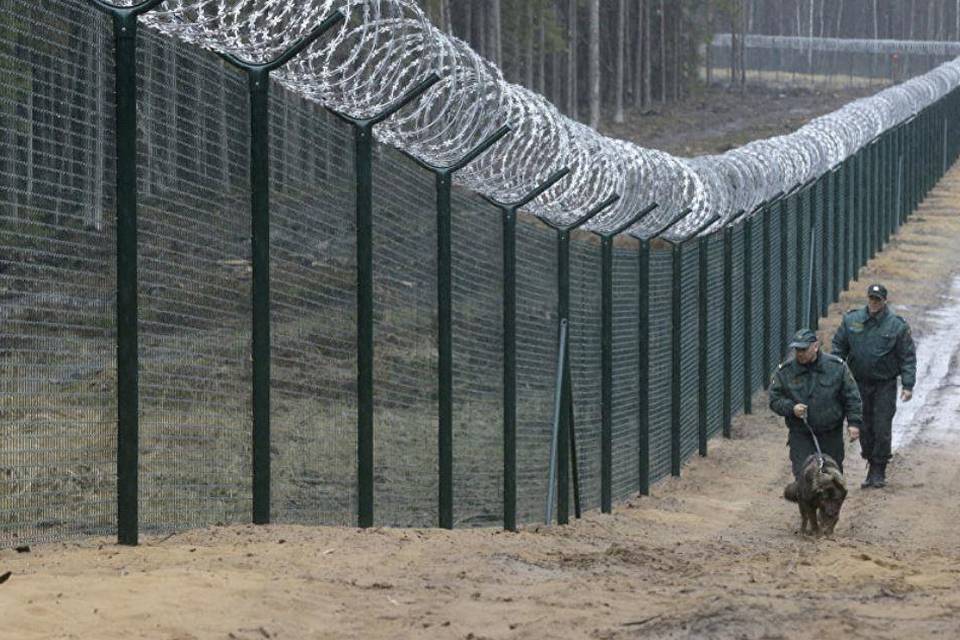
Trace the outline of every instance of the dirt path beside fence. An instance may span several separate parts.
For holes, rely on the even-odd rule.
[[[0,573],[13,572],[0,587],[0,638],[192,639],[433,638],[847,638],[856,639],[956,637],[960,634],[960,507],[955,496],[960,477],[960,404],[950,389],[960,383],[960,348],[948,341],[935,351],[945,373],[916,402],[909,425],[915,432],[893,460],[890,487],[881,493],[858,490],[863,473],[852,447],[848,453],[848,483],[853,487],[834,539],[815,541],[797,536],[797,509],[779,497],[788,476],[782,424],[766,410],[736,419],[732,440],[711,442],[710,456],[685,466],[682,477],[655,485],[652,496],[618,506],[612,517],[592,513],[571,527],[531,528],[515,535],[489,529],[453,531],[240,526],[214,528],[146,541],[140,548],[119,548],[109,540],[40,546],[27,553],[0,551]],[[870,264],[822,327],[827,339],[841,309],[858,304],[868,281],[883,280],[900,312],[911,319],[920,341],[940,339],[952,318],[931,311],[955,307],[950,285],[958,274],[955,246],[960,238],[960,171],[954,169],[888,249]],[[766,406],[759,394],[753,406]]]

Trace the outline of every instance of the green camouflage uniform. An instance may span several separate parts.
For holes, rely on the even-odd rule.
[[[916,376],[916,359],[915,348],[909,325],[903,318],[894,314],[888,305],[877,317],[871,317],[866,306],[846,313],[832,341],[832,353],[845,359],[857,382],[862,400],[864,425],[860,440],[862,457],[875,463],[884,464],[891,458],[891,438],[892,422],[896,409],[898,375],[905,390],[912,390]]]
[[[803,420],[794,415],[795,404],[805,404],[808,408],[808,423],[817,436],[822,452],[834,458],[841,470],[844,456],[843,422],[845,417],[851,426],[859,427],[862,423],[860,394],[849,369],[841,358],[825,353],[820,353],[814,362],[804,365],[792,357],[780,365],[773,375],[769,392],[769,403],[771,410],[784,417],[789,431],[788,442],[794,475],[798,478],[807,457],[816,451],[813,441]]]

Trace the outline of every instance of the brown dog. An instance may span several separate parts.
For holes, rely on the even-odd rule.
[[[784,498],[798,504],[802,520],[801,533],[810,533],[816,535],[820,534],[831,535],[837,522],[841,508],[847,494],[844,478],[833,458],[828,455],[823,455],[823,464],[821,469],[816,455],[810,455],[805,461],[800,478],[785,487]]]

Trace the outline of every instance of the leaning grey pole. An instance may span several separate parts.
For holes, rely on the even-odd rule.
[[[373,208],[372,197],[373,129],[424,93],[441,78],[433,72],[422,81],[410,89],[374,116],[358,119],[331,109],[332,114],[354,127],[354,157],[356,188],[355,214],[356,222],[357,294],[357,510],[358,526],[364,529],[374,524],[373,374],[374,360],[373,330],[374,326],[373,273]]]
[[[139,529],[138,503],[139,437],[138,303],[137,160],[137,97],[136,64],[138,16],[156,8],[163,0],[149,0],[127,7],[119,7],[100,0],[91,0],[93,6],[113,19],[115,55],[116,127],[116,316],[117,327],[116,348],[117,378],[117,513],[118,544],[137,545]]]
[[[271,471],[270,379],[271,339],[270,314],[270,290],[269,125],[269,74],[284,65],[298,55],[325,33],[344,20],[344,15],[337,10],[307,35],[300,39],[271,61],[263,63],[253,63],[229,54],[221,54],[224,60],[245,72],[248,78],[250,113],[250,150],[249,161],[251,206],[252,310],[252,521],[256,525],[270,523]]]
[[[571,172],[565,167],[548,176],[546,180],[517,200],[507,203],[485,196],[481,196],[501,211],[502,216],[503,322],[503,425],[503,514],[504,530],[516,531],[517,501],[516,419],[517,415],[516,369],[516,223],[518,211],[545,192]]]
[[[579,475],[577,460],[572,379],[570,367],[569,345],[567,343],[561,388],[562,394],[558,433],[559,441],[557,483],[558,487],[557,514],[558,524],[567,524],[569,520],[569,488],[568,483],[571,467],[574,493],[574,513],[577,518],[581,518]],[[569,320],[570,278],[570,236],[572,232],[586,224],[620,199],[620,194],[612,194],[570,224],[558,225],[543,217],[538,217],[542,222],[557,232],[558,260],[558,316],[560,321]]]
[[[448,166],[434,165],[405,152],[406,156],[422,167],[434,174],[436,191],[437,234],[438,354],[438,521],[440,528],[453,529],[453,373],[452,322],[452,238],[451,199],[453,174],[467,166],[510,132],[510,126],[503,126],[485,138],[458,161]]]
[[[559,417],[562,406],[562,391],[565,363],[568,323],[567,319],[561,319],[560,324],[560,333],[558,345],[558,354],[555,381],[554,408],[548,474],[548,491],[546,501],[544,522],[547,526],[553,523],[553,508],[556,497],[556,471],[559,436]]]

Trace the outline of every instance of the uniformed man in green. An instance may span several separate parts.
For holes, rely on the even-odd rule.
[[[790,456],[794,476],[798,479],[808,456],[817,451],[809,429],[815,433],[823,453],[831,456],[836,461],[842,473],[844,454],[843,422],[846,417],[852,441],[859,437],[862,423],[860,395],[852,374],[843,360],[833,355],[820,352],[820,343],[812,329],[801,329],[793,337],[788,347],[794,350],[793,355],[780,365],[773,375],[769,392],[769,405],[774,412],[786,418]]]
[[[861,455],[869,462],[869,471],[862,488],[885,486],[887,464],[891,457],[891,433],[897,398],[897,377],[900,377],[902,389],[900,396],[905,403],[911,399],[916,376],[916,353],[909,325],[902,317],[895,315],[887,303],[887,290],[882,284],[872,284],[867,289],[868,301],[865,307],[852,310],[846,314],[832,341],[832,353],[846,360],[857,382],[863,402],[864,428],[861,437]]]

